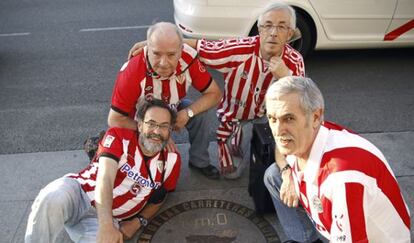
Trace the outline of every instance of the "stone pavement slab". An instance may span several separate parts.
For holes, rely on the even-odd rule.
[[[0,243],[13,242],[23,242],[27,219],[31,204],[41,188],[54,179],[71,172],[76,172],[86,166],[88,160],[83,151],[63,151],[57,152],[0,155],[0,171],[4,174],[0,178],[0,231]],[[183,163],[181,170],[181,175],[175,192],[170,194],[167,201],[161,211],[183,202],[199,199],[214,199],[232,201],[248,208],[254,208],[253,203],[247,192],[248,172],[246,171],[241,179],[233,180],[210,180],[202,176],[195,171],[189,169],[187,164],[189,144],[179,144],[179,149],[182,155]],[[395,173],[411,213],[414,213],[414,163],[413,159],[414,143],[414,132],[401,132],[399,133],[386,133],[364,134],[362,135],[372,142],[384,153]],[[274,227],[283,241],[284,236],[280,229],[280,224],[274,215],[266,215],[265,217]],[[210,150],[211,160],[217,161],[216,143],[210,143]],[[66,234],[62,232],[58,242],[71,242]],[[241,225],[242,230],[253,230],[246,226]],[[239,238],[236,242],[244,242]],[[413,224],[413,216],[410,223]]]

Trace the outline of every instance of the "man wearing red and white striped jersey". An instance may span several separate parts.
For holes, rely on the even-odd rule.
[[[149,220],[160,208],[168,191],[174,191],[179,176],[181,161],[179,154],[168,151],[165,147],[170,136],[171,128],[175,121],[177,115],[167,104],[160,100],[154,99],[148,102],[143,101],[138,109],[137,114],[138,126],[136,131],[124,128],[110,128],[100,143],[97,155],[98,161],[92,161],[87,168],[76,174],[69,174],[52,182],[40,192],[33,204],[26,232],[25,242],[54,242],[64,226],[74,242],[121,242],[123,238],[131,238],[139,228],[145,227]]]
[[[141,53],[124,64],[120,71],[115,84],[112,96],[111,108],[108,118],[108,126],[113,127],[122,127],[133,129],[137,123],[133,119],[135,112],[135,105],[141,99],[152,97],[162,100],[178,109],[177,122],[174,129],[179,130],[186,127],[189,132],[189,137],[191,146],[189,152],[189,165],[197,169],[204,175],[211,179],[218,179],[220,172],[210,163],[208,151],[209,142],[208,135],[208,127],[207,110],[217,105],[221,97],[221,91],[216,83],[197,58],[197,52],[189,46],[183,43],[181,31],[171,23],[160,22],[150,27],[147,33],[148,46]],[[184,98],[191,86],[200,92],[201,96],[192,103]],[[171,151],[177,151],[171,138],[168,147]]]
[[[198,50],[200,61],[206,65],[223,73],[225,81],[224,94],[217,111],[220,125],[217,131],[217,136],[219,148],[219,159],[222,172],[227,179],[234,179],[240,177],[244,169],[248,165],[250,158],[250,142],[252,135],[252,122],[267,122],[258,120],[264,116],[264,97],[269,85],[282,77],[291,75],[304,76],[305,70],[302,55],[286,43],[293,37],[296,26],[296,17],[295,10],[287,4],[280,2],[276,2],[266,8],[259,17],[258,22],[259,36],[215,41],[186,39],[185,42]],[[138,42],[130,49],[129,56],[134,56],[141,52],[145,42]]]
[[[293,183],[297,196],[317,230],[331,242],[410,242],[410,216],[408,208],[403,198],[395,176],[381,151],[368,141],[356,134],[340,126],[330,122],[323,122],[324,106],[323,96],[317,86],[310,79],[299,77],[286,77],[271,85],[266,96],[266,105],[269,122],[280,153],[286,155],[287,164],[283,164],[279,161],[267,169],[264,180],[267,187],[272,196],[279,218],[285,231],[302,229],[291,224],[299,220],[297,215],[279,211],[281,202],[286,203],[279,188]],[[282,183],[275,181],[279,172],[282,177]],[[283,222],[289,222],[291,229],[287,229]]]
[[[305,75],[303,59],[300,53],[287,44],[288,40],[293,36],[296,24],[295,12],[290,6],[283,4],[275,4],[266,9],[259,18],[258,23],[259,36],[215,41],[201,40],[197,42],[197,51],[199,52],[200,60],[208,66],[223,73],[225,78],[225,87],[223,99],[218,107],[217,113],[220,123],[217,134],[221,164],[227,178],[238,178],[249,163],[250,157],[250,142],[252,134],[252,122],[264,116],[264,97],[269,85],[282,77],[292,75],[301,76]]]

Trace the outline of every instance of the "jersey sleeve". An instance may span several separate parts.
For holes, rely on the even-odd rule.
[[[223,73],[229,72],[231,69],[235,68],[252,56],[255,52],[256,44],[256,37],[245,37],[243,38],[237,38],[214,41],[204,39],[198,40],[196,48],[199,54],[200,60],[206,65]]]
[[[118,162],[119,162],[121,156],[123,152],[123,149],[122,140],[119,135],[120,134],[116,131],[119,129],[115,128],[110,128],[106,133],[100,142],[99,145],[97,153],[98,158],[102,156],[111,158]]]
[[[178,179],[180,174],[181,162],[181,158],[179,154],[177,153],[168,153],[167,162],[168,163],[167,168],[165,182],[164,180],[163,186],[166,190],[170,192],[175,190]]]
[[[365,215],[366,215],[364,208],[364,187],[362,184],[353,182],[348,182],[336,188],[332,195],[332,212],[331,237],[330,242],[368,242],[367,236]]]
[[[305,68],[304,61],[302,56],[299,52],[288,45],[286,45],[284,50],[283,59],[285,63],[291,72],[292,77],[293,76],[298,76],[305,77]]]
[[[139,77],[145,77],[146,66],[142,53],[125,63],[118,74],[113,90],[111,102],[111,108],[116,111],[126,116],[133,116],[135,112],[136,106],[137,101],[141,94],[140,81],[143,79]]]
[[[196,89],[202,93],[203,92],[209,87],[211,82],[212,82],[212,78],[210,74],[206,71],[206,69],[199,59],[197,58],[194,62],[189,68],[190,75],[192,80],[192,86]]]

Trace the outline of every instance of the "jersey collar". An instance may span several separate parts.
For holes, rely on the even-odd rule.
[[[312,183],[316,183],[317,185],[317,179],[321,161],[322,157],[329,135],[329,129],[321,125],[320,127],[317,135],[312,146],[311,150],[304,173],[304,177],[305,181]]]

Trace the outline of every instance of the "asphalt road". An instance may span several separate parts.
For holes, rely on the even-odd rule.
[[[77,0],[71,1],[19,1],[5,0],[0,3],[0,154],[71,150],[81,149],[83,141],[86,137],[106,128],[106,121],[114,79],[119,69],[125,61],[128,50],[135,41],[145,39],[147,26],[158,21],[173,21],[173,12],[172,1],[127,1],[117,2],[105,0],[100,1],[94,0],[86,2]],[[315,52],[306,61],[307,75],[316,81],[325,95],[326,103],[326,118],[349,127],[358,132],[365,133],[404,131],[414,131],[414,49],[391,49],[389,50],[356,50]],[[214,140],[214,129],[217,124],[213,111],[210,111],[211,123],[211,140]],[[185,132],[174,136],[178,144],[188,142]],[[214,77],[222,84],[221,76],[214,72]],[[197,94],[191,91],[190,98],[195,98]]]

